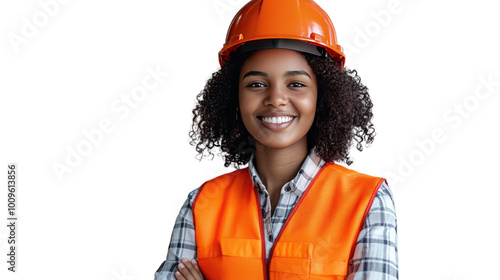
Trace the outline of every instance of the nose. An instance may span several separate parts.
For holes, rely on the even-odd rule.
[[[266,106],[270,106],[278,108],[278,107],[287,105],[288,101],[288,97],[286,93],[286,90],[280,87],[276,86],[272,86],[268,89],[268,93],[264,101],[264,105]]]

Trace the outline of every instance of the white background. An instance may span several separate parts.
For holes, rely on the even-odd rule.
[[[175,218],[188,193],[209,178],[227,171],[219,158],[199,162],[188,138],[194,99],[212,72],[218,69],[217,53],[221,47],[231,18],[246,1],[231,0],[181,1],[59,1],[1,1],[0,8],[0,161],[1,178],[0,279],[150,279],[165,257]],[[498,179],[500,82],[498,29],[500,21],[494,1],[445,1],[415,0],[327,1],[317,1],[330,15],[336,27],[339,41],[348,54],[346,68],[357,69],[373,98],[377,137],[373,145],[362,153],[352,152],[355,162],[351,168],[364,173],[387,177],[394,193],[398,217],[400,279],[497,279],[500,245],[498,241],[499,185]],[[7,272],[7,210],[6,171],[8,162],[18,163],[18,230],[17,273]],[[134,101],[135,108],[123,107],[122,96],[129,97],[148,75],[148,68],[168,72],[168,77],[160,77],[156,88],[146,92],[142,101]],[[89,146],[83,131],[95,131],[103,120],[108,121],[113,128]],[[88,153],[79,160],[69,155],[79,147]],[[53,165],[67,166],[59,179]],[[112,108],[113,104],[130,110],[129,115]],[[480,79],[492,81],[488,89]],[[43,9],[43,3],[57,3]]]

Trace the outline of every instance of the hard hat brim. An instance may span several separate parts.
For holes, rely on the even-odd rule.
[[[235,52],[235,54],[255,51],[267,49],[284,49],[293,50],[301,52],[308,53],[318,56],[325,56],[326,52],[324,49],[306,42],[296,40],[284,39],[267,39],[263,40],[251,41],[241,44]]]

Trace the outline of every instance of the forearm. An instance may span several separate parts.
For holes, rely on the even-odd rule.
[[[175,280],[174,274],[177,270],[177,266],[182,258],[196,259],[196,251],[197,249],[195,237],[195,231],[193,222],[192,207],[192,203],[196,195],[198,188],[189,194],[188,198],[183,205],[176,219],[173,231],[172,232],[167,255],[166,260],[163,262],[155,273],[155,280]]]

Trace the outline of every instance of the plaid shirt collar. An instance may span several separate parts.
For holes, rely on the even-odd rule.
[[[300,197],[307,188],[310,182],[316,175],[326,162],[318,156],[315,151],[315,148],[313,148],[306,157],[299,171],[294,179],[284,185],[282,190],[293,192]],[[254,163],[254,159],[253,155],[249,162],[249,172],[251,177],[253,181],[254,186],[260,188],[261,191],[267,193],[267,190],[265,186],[262,182],[257,172],[256,167]]]

